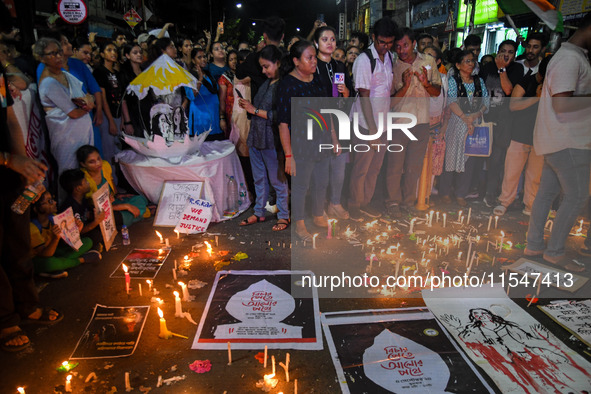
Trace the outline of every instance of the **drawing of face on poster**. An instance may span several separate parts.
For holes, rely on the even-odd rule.
[[[167,146],[170,146],[174,141],[174,127],[172,123],[173,109],[169,104],[155,104],[150,111],[151,121],[151,133],[153,136],[158,135],[162,137],[165,141]]]
[[[365,375],[378,385],[392,392],[418,393],[433,392],[444,392],[450,376],[450,371],[440,355],[426,347],[409,339],[385,329],[376,337],[372,346],[366,349],[363,355],[363,366]]]
[[[179,107],[174,108],[173,115],[174,139],[179,141],[183,141],[188,131],[188,122],[184,110],[182,106],[177,106]]]

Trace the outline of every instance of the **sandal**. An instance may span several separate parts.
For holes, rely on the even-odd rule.
[[[301,233],[296,230],[296,234],[301,241],[305,242],[309,242],[313,240],[313,238],[311,234],[307,231]]]
[[[273,226],[272,230],[275,231],[281,231],[285,230],[289,227],[290,223],[290,220],[288,219],[278,219],[277,223]]]
[[[495,207],[493,211],[493,214],[497,216],[502,216],[506,213],[507,209],[506,207],[502,205],[499,205]]]
[[[21,325],[29,324],[52,325],[57,323],[63,319],[64,315],[60,312],[53,308],[47,307],[41,307],[42,312],[41,315],[38,319],[27,318],[22,320]],[[58,313],[57,314],[54,319],[50,319],[50,313],[52,312]]]
[[[0,348],[5,351],[10,352],[19,352],[27,348],[32,345],[29,341],[21,345],[12,345],[8,344],[8,342],[19,337],[25,337],[29,339],[23,330],[19,330],[14,332],[0,338]]]
[[[239,225],[241,226],[245,226],[263,222],[267,219],[263,216],[261,217],[254,215],[251,216],[243,220]]]

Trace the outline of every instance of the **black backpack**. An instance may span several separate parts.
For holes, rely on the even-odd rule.
[[[376,58],[374,58],[372,52],[370,48],[368,48],[363,51],[363,53],[365,53],[367,55],[370,60],[371,70],[372,74],[373,74],[376,64]],[[392,65],[393,63],[393,58],[390,52],[388,50],[387,54],[391,62]]]

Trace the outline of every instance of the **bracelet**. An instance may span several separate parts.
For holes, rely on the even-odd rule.
[[[291,158],[292,157],[291,153],[290,155],[285,155],[286,158]]]

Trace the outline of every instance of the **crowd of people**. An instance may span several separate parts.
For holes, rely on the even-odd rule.
[[[100,39],[93,33],[77,38],[64,31],[49,31],[33,45],[33,58],[17,50],[12,32],[3,33],[0,43],[2,164],[0,174],[3,183],[1,212],[0,344],[4,350],[19,351],[28,346],[28,338],[19,326],[21,319],[51,325],[63,317],[57,310],[41,307],[32,281],[34,272],[57,273],[81,263],[101,259],[99,225],[105,214],[92,208],[87,199],[103,185],[108,184],[118,225],[128,226],[151,215],[149,203],[143,196],[133,195],[117,167],[116,154],[125,148],[121,134],[150,138],[159,135],[170,145],[178,138],[197,136],[208,131],[208,140],[230,139],[236,146],[254,201],[254,213],[239,223],[244,227],[265,221],[269,205],[274,206],[278,219],[272,230],[283,231],[295,221],[295,233],[302,241],[313,239],[304,219],[311,213],[313,226],[328,227],[328,217],[358,221],[373,217],[395,222],[414,210],[425,155],[431,145],[430,194],[438,194],[438,203],[465,206],[478,197],[499,217],[522,202],[523,214],[531,216],[525,255],[541,255],[547,261],[576,272],[586,267],[564,262],[566,237],[588,198],[591,136],[584,100],[563,104],[549,99],[591,94],[591,70],[587,53],[591,46],[591,15],[585,18],[579,28],[552,58],[546,55],[547,36],[532,31],[521,43],[509,39],[500,43],[497,53],[480,57],[481,38],[468,34],[461,48],[442,48],[435,37],[400,26],[387,17],[376,21],[370,36],[354,31],[348,40],[339,40],[334,28],[316,20],[308,37],[284,37],[285,22],[277,16],[264,20],[262,38],[255,47],[244,41],[235,46],[223,40],[223,31],[219,27],[213,40],[209,31],[202,37],[175,37],[169,25],[133,38],[117,30],[110,39]],[[303,137],[307,125],[290,111],[293,97],[311,101],[320,97],[356,98],[350,111],[357,114],[361,136],[376,136],[375,144],[395,144],[403,149],[395,153],[373,148],[364,153],[344,149],[335,128],[336,120],[329,117],[330,131],[310,141]],[[126,88],[144,70],[164,55],[196,77],[196,88],[184,87],[165,99],[152,97],[152,107],[165,102],[174,109],[169,113],[151,111],[145,121],[143,104],[126,93]],[[24,136],[30,122],[27,111],[16,112],[16,101],[29,108],[38,99],[42,122],[48,133],[50,160],[43,163],[26,156]],[[59,229],[51,220],[59,210],[73,207],[84,245],[76,254],[60,246]],[[9,208],[25,186],[45,176],[50,165],[56,177],[47,176],[48,188],[24,215],[18,215]],[[494,123],[489,158],[465,155],[465,141],[483,121]],[[379,115],[390,111],[416,114],[411,140],[405,133],[394,133],[389,142]],[[557,208],[551,240],[544,245],[544,227],[551,208]],[[580,253],[591,255],[589,237]],[[318,144],[332,144],[333,151],[318,150]],[[526,51],[516,58],[520,44]],[[34,253],[34,269],[28,252]]]

